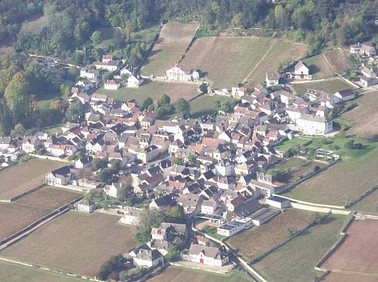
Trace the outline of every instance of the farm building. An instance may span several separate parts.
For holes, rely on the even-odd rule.
[[[277,208],[288,208],[290,205],[290,201],[286,199],[277,196],[273,196],[273,197],[268,198],[266,203],[271,206]]]
[[[78,211],[90,213],[94,211],[94,203],[92,201],[83,199],[82,200],[75,204],[75,209]]]
[[[345,89],[347,90],[342,90],[335,93],[334,96],[335,96],[340,99],[340,100],[344,102],[356,98],[356,95],[352,89]]]
[[[261,226],[263,224],[267,222],[282,212],[279,210],[273,210],[268,208],[264,208],[263,210],[252,217],[252,223],[257,226]]]
[[[245,229],[246,229],[253,225],[252,224],[251,218],[245,218],[241,219],[236,219],[229,222],[217,228],[217,234],[228,237],[233,235]]]
[[[223,248],[208,247],[206,246],[196,244],[192,244],[189,249],[187,254],[183,255],[183,259],[191,262],[220,267],[228,263],[229,261],[229,257],[226,250]]]

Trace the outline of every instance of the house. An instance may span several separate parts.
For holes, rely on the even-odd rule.
[[[76,161],[75,162],[75,168],[82,169],[88,168],[92,167],[92,163],[93,157],[91,156],[86,156],[81,158]]]
[[[226,176],[230,176],[234,174],[234,163],[227,159],[221,159],[215,166],[216,170],[219,175]]]
[[[310,78],[310,70],[308,66],[302,61],[304,60],[301,60],[295,65],[294,69],[294,73],[295,77],[300,78]]]
[[[356,93],[351,89],[345,89],[347,90],[342,90],[335,93],[334,96],[335,96],[341,100],[341,101],[345,102],[350,100],[356,98]]]
[[[212,200],[203,200],[201,204],[201,213],[208,214],[214,214],[217,208],[217,203],[216,201],[211,199]]]
[[[46,184],[54,186],[55,185],[66,185],[70,184],[72,180],[71,167],[72,166],[64,166],[60,168],[59,168],[48,173],[45,177]]]
[[[218,248],[213,247],[209,247],[197,244],[192,244],[189,249],[187,254],[183,255],[183,259],[195,263],[221,267],[229,262],[229,257],[226,250],[222,247]]]
[[[93,64],[96,69],[100,69],[109,71],[110,72],[114,72],[119,70],[122,64],[122,62],[118,60],[113,60],[107,61],[106,59],[106,62],[94,62]]]
[[[267,72],[266,75],[266,80],[265,78],[266,84],[266,86],[269,87],[275,86],[279,85],[279,74],[270,72]]]
[[[203,198],[201,195],[189,193],[190,194],[186,194],[182,195],[178,198],[177,199],[177,203],[181,206],[182,206],[184,211],[186,214],[190,214],[199,210],[203,200]]]
[[[104,89],[109,90],[116,90],[120,88],[120,86],[121,86],[119,81],[113,80],[109,80],[104,83]]]
[[[376,55],[376,50],[373,45],[371,41],[368,41],[368,42],[353,44],[350,47],[350,52],[356,54],[364,55],[372,57]]]
[[[233,235],[252,226],[252,222],[251,218],[246,217],[248,218],[243,218],[235,219],[217,228],[217,234],[228,237]]]
[[[165,210],[175,206],[175,202],[171,194],[169,194],[153,200],[152,201],[149,205],[149,209],[151,210],[155,209],[160,210]]]
[[[85,78],[93,82],[98,82],[100,78],[100,74],[99,71],[90,69],[86,67],[80,69],[80,77]]]
[[[360,78],[360,82],[364,87],[368,87],[378,84],[378,79],[376,78],[363,76]]]
[[[152,250],[147,244],[144,244],[140,246],[131,251],[129,254],[132,258],[134,267],[135,266],[140,266],[149,268],[150,267],[155,267],[159,265],[163,265],[164,263],[164,258],[161,253],[157,250],[156,249]]]
[[[135,150],[131,150],[129,147],[129,150],[130,152],[135,154],[137,159],[142,161],[143,163],[147,163],[151,161],[157,157],[161,152],[161,150],[159,150],[157,146],[153,145],[150,146],[145,148],[141,148],[139,147]]]
[[[177,65],[166,71],[166,76],[164,77],[168,80],[181,81],[196,81],[198,80],[200,75],[198,71],[196,70],[192,70],[182,65]]]
[[[140,217],[140,215],[142,211],[142,209],[131,207],[126,206],[123,211],[124,215],[121,217],[120,222],[125,224],[132,225],[139,225]]]
[[[127,87],[138,88],[143,82],[144,81],[143,78],[138,75],[130,75],[127,80]]]
[[[287,199],[276,196],[272,196],[274,197],[267,198],[266,203],[271,206],[276,208],[283,209],[281,208],[286,208],[290,207],[290,201]]]
[[[30,138],[25,138],[23,141],[22,146],[22,150],[27,153],[33,153],[38,146],[42,146],[42,141],[36,137],[32,137]]]
[[[333,122],[329,120],[325,117],[307,114],[303,114],[296,122],[297,128],[302,134],[309,135],[324,135],[333,131]]]
[[[75,204],[75,210],[79,211],[84,212],[90,213],[94,211],[94,202],[87,200],[83,199],[81,200]]]
[[[205,237],[200,235],[198,235],[197,237],[196,235],[197,243],[197,244],[205,246],[210,246],[211,241]]]

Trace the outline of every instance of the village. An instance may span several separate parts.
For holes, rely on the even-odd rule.
[[[102,212],[119,215],[121,224],[138,226],[144,210],[168,213],[173,209],[178,209],[182,217],[178,222],[162,222],[148,234],[151,239],[126,254],[134,267],[155,268],[165,264],[165,256],[172,257],[173,246],[175,253],[175,261],[200,269],[208,267],[219,272],[228,272],[236,262],[233,253],[218,239],[230,237],[253,226],[260,226],[291,208],[290,200],[279,196],[303,178],[317,173],[319,165],[307,171],[298,179],[288,182],[273,174],[274,168],[291,156],[286,152],[275,147],[283,142],[306,136],[325,137],[335,135],[331,111],[334,115],[348,107],[348,102],[357,98],[359,93],[352,87],[332,93],[310,88],[298,96],[282,83],[283,80],[296,81],[311,79],[310,69],[301,59],[296,63],[292,72],[286,72],[283,78],[277,73],[267,71],[264,84],[230,86],[229,90],[208,89],[208,94],[232,97],[239,100],[230,112],[219,110],[217,116],[204,116],[198,119],[188,119],[178,115],[165,120],[157,117],[156,113],[144,107],[138,97],[124,102],[118,101],[96,90],[102,82],[102,76],[110,77],[103,84],[105,90],[116,90],[122,87],[140,88],[149,77],[144,77],[110,55],[102,55],[102,61],[80,68],[80,78],[72,90],[68,102],[81,104],[85,111],[84,122],[72,120],[63,125],[55,134],[40,132],[32,136],[0,137],[2,167],[12,166],[26,154],[31,158],[58,160],[68,162],[65,166],[50,171],[44,178],[47,185],[85,193],[84,198],[74,204],[74,210],[85,213]],[[172,83],[192,83],[203,84],[201,71],[176,64],[158,79]],[[339,155],[320,149],[315,152],[315,158],[322,167],[338,159]],[[369,87],[377,83],[376,70],[363,67],[360,81],[363,86]],[[364,44],[351,46],[351,53],[361,52],[370,57],[375,57],[375,47]],[[39,59],[35,61],[48,67],[57,67],[53,60]],[[300,158],[309,160],[314,158],[303,151]]]

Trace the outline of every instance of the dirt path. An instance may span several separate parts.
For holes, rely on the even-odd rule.
[[[245,83],[248,79],[253,73],[253,72],[257,70],[260,65],[264,60],[270,52],[275,44],[275,43],[279,41],[277,40],[273,40],[266,52],[263,56],[257,63],[255,66],[247,76],[248,77],[244,78],[243,83]]]

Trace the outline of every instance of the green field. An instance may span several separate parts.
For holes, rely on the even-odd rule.
[[[190,281],[201,282],[244,282],[251,281],[251,278],[245,274],[245,272],[238,270],[234,270],[224,275],[211,273],[183,268],[175,267],[171,266],[161,274],[147,281],[154,282],[167,282],[165,281],[178,282]]]
[[[306,143],[309,142],[309,139],[299,138],[293,138],[293,139],[285,141],[282,143],[276,146],[275,145],[275,149],[286,152],[288,150],[292,148],[295,149],[299,146],[301,146]]]
[[[315,213],[301,210],[289,209],[275,217],[267,223],[260,226],[254,226],[247,230],[237,234],[228,239],[227,242],[234,250],[245,257],[250,260],[270,249],[281,242],[285,239],[291,236],[291,232],[296,232],[312,222]]]
[[[124,87],[117,90],[105,90],[103,87],[95,92],[99,93],[103,93],[117,100],[122,101],[126,101],[134,99],[141,103],[148,97],[149,97],[156,101],[160,97],[164,94],[167,94],[171,99],[172,104],[180,98],[188,100],[194,97],[199,94],[198,89],[198,85],[192,84],[188,84],[161,82],[153,82],[148,80],[138,88],[130,88]]]
[[[38,269],[20,265],[13,264],[2,261],[0,261],[0,281],[13,282],[22,282],[26,281],[31,282],[51,282],[55,281],[64,282],[72,282],[83,281],[82,279],[78,279],[70,277],[63,275],[56,274],[52,272],[43,271]]]
[[[108,260],[111,256],[131,251],[130,250],[136,246],[131,228],[118,224],[119,217],[117,216],[98,213],[93,213],[89,215],[77,212],[70,212],[58,217],[21,240],[0,252],[0,256],[20,261],[83,275],[94,276],[104,262]]]
[[[301,84],[292,84],[293,89],[294,89],[297,94],[302,95],[308,90],[306,89],[314,89],[324,91],[330,94],[333,94],[341,90],[350,89],[354,87],[352,86],[341,79],[339,78],[331,78],[333,79],[328,79],[325,81],[300,83]]]
[[[375,168],[378,166],[378,149],[376,149],[357,158],[348,160],[344,160],[332,166],[306,181],[295,187],[283,195],[299,200],[320,204],[343,206],[356,198],[374,186],[378,184],[378,175]],[[359,150],[355,150],[357,155]]]
[[[314,79],[327,78],[334,76],[334,72],[329,65],[323,55],[324,54],[319,54],[314,56],[304,59],[304,61],[309,68],[310,69],[310,73]]]
[[[345,216],[330,215],[320,223],[310,228],[303,233],[282,246],[264,258],[253,266],[264,278],[271,282],[275,281],[280,282],[295,282],[312,281],[323,273],[314,269],[316,264],[330,249],[340,238],[340,231],[345,224],[347,219]]]
[[[202,116],[205,115],[211,115],[217,112],[215,108],[215,102],[218,101],[221,103],[225,101],[235,102],[235,99],[229,97],[216,95],[214,96],[205,95],[195,99],[190,102],[191,110],[191,115],[193,118],[197,118]]]

